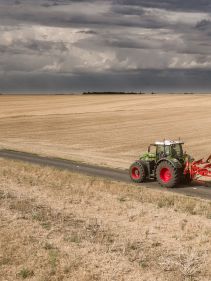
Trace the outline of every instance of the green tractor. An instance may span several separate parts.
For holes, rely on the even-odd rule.
[[[153,179],[158,181],[160,185],[166,187],[171,188],[176,186],[181,182],[189,183],[191,180],[191,176],[189,172],[184,172],[186,169],[187,163],[194,161],[190,156],[183,152],[183,141],[175,141],[165,140],[161,142],[156,142],[148,147],[148,152],[142,155],[139,160],[135,161],[130,167],[129,171],[131,179],[135,182],[138,183]]]

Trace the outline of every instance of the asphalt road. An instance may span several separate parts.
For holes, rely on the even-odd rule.
[[[0,157],[9,159],[18,160],[40,165],[47,166],[55,167],[62,170],[67,170],[93,176],[101,177],[113,180],[122,182],[131,183],[131,181],[127,170],[123,170],[113,169],[105,167],[96,166],[88,164],[76,162],[74,161],[57,158],[52,158],[39,156],[35,154],[28,153],[9,150],[0,150]],[[210,184],[206,186],[198,183],[193,183],[189,186],[185,185],[182,185],[176,188],[170,189],[164,189],[170,192],[178,193],[193,197],[197,197],[205,199],[211,200],[211,186]],[[163,190],[164,188],[160,186],[157,182],[148,182],[143,184],[146,188],[150,188],[154,189]]]

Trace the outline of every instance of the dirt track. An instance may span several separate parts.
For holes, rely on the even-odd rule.
[[[107,178],[119,181],[127,182],[131,182],[130,178],[129,178],[127,170],[121,170],[91,165],[62,159],[57,158],[53,158],[43,157],[36,155],[28,153],[14,151],[4,150],[0,150],[0,157],[24,161],[41,165],[50,166],[56,167],[60,169],[66,169],[71,171],[83,173],[89,175]],[[190,186],[186,186],[182,185],[179,188],[169,189],[170,192],[174,192],[184,194],[188,196],[198,197],[206,199],[211,200],[211,187],[207,186],[203,186],[195,183]],[[143,183],[148,188],[158,189],[162,190],[163,188],[159,186],[156,182]]]

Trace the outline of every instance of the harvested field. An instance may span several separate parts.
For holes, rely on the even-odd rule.
[[[210,202],[170,194],[165,192],[153,191],[131,185],[111,182],[58,170],[10,161],[0,159],[0,275],[3,280],[13,281],[26,279],[44,281],[63,280],[98,281],[102,280],[149,281],[177,281],[188,280],[209,281],[211,277],[211,207]]]
[[[0,143],[1,147],[76,160],[114,167],[127,168],[131,161],[144,151],[150,142],[158,139],[169,138],[178,138],[179,136],[185,140],[187,151],[197,158],[207,156],[210,152],[211,136],[210,132],[211,116],[211,95],[165,95],[121,96],[113,96],[0,96]]]

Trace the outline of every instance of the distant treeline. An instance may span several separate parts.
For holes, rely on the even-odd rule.
[[[81,94],[86,95],[143,95],[147,93],[142,92],[85,92]],[[153,91],[151,94],[155,94]]]

